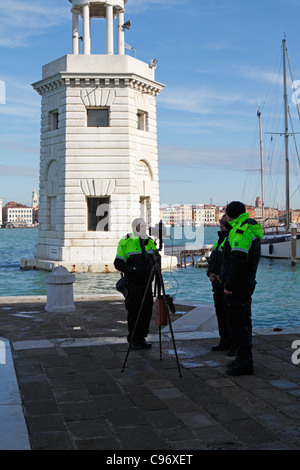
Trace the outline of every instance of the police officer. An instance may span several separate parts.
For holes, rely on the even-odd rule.
[[[212,351],[217,351],[230,350],[233,346],[228,333],[225,315],[224,284],[223,283],[222,278],[224,266],[224,247],[228,233],[227,227],[225,225],[227,220],[225,214],[220,220],[220,230],[218,233],[218,239],[213,246],[211,255],[209,259],[209,264],[207,274],[212,285],[214,303],[220,337],[220,341],[218,345],[212,347]]]
[[[114,263],[115,268],[124,273],[125,277],[126,287],[128,293],[125,300],[125,304],[127,311],[128,333],[127,339],[133,349],[151,348],[151,344],[146,341],[147,336],[152,315],[153,299],[152,286],[150,282],[146,293],[146,288],[151,274],[152,268],[155,264],[154,253],[156,249],[155,243],[146,233],[147,226],[145,222],[142,218],[137,218],[132,223],[133,232],[123,237],[118,244],[117,253]],[[142,310],[140,310],[144,298]]]
[[[237,347],[236,359],[229,364],[225,374],[236,376],[241,375],[253,375],[252,340],[251,302],[256,283],[256,273],[258,264],[260,257],[260,251],[261,239],[263,234],[261,225],[255,219],[250,219],[243,203],[239,201],[233,201],[226,207],[226,217],[227,221],[226,226],[229,232],[228,237],[224,246],[224,272],[223,276],[225,300],[225,311],[229,334]]]

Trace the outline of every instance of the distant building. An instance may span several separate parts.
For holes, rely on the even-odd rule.
[[[225,213],[225,206],[216,206],[215,213],[215,217],[216,223],[220,224],[219,223],[219,222],[222,217]]]
[[[253,217],[257,219],[263,226],[278,225],[279,221],[279,213],[278,209],[269,207],[263,206],[261,198],[258,196],[255,201],[254,215]]]
[[[195,205],[187,204],[180,205],[175,203],[174,205],[161,208],[160,211],[161,218],[164,224],[173,226],[186,225],[204,226],[215,225],[219,222],[216,219],[216,206],[212,205],[196,204]]]
[[[213,204],[181,204],[183,205],[176,204],[169,206],[160,207],[160,218],[165,225],[188,225],[192,224],[196,226],[209,226],[218,225],[221,218],[225,213],[227,204],[225,205],[217,206]],[[262,205],[261,198],[258,196],[255,201],[255,206],[251,205],[245,204],[246,210],[250,218],[256,219],[264,226],[272,226],[284,223],[285,217],[285,211],[279,211],[278,208],[267,207]],[[300,209],[295,210],[291,210],[291,221],[299,225],[300,225]],[[264,217],[262,217],[262,207],[264,210]]]
[[[246,205],[246,213],[248,213],[250,218],[254,218],[257,217],[256,214],[256,208],[254,206]]]
[[[204,226],[205,222],[205,215],[204,204],[196,204],[194,208],[194,220],[195,226]]]
[[[38,224],[39,218],[39,208],[37,207],[32,209],[33,224]]]
[[[212,205],[204,205],[204,221],[205,225],[215,225],[216,223],[216,206]]]
[[[39,217],[39,213],[38,198],[36,189],[34,189],[32,195],[32,210],[33,224],[38,224]]]
[[[255,202],[255,207],[262,207],[262,201],[260,197],[261,196],[257,196]]]
[[[294,223],[300,226],[300,209],[296,209],[298,210],[292,210],[291,213],[291,223]]]
[[[279,211],[277,208],[265,207],[264,209],[264,213],[265,225],[267,226],[274,225],[278,225],[279,221]]]
[[[37,208],[38,206],[38,198],[36,189],[34,189],[32,195],[32,208]]]
[[[11,201],[4,206],[2,211],[3,221],[4,226],[12,226],[16,227],[27,226],[31,226],[33,223],[33,215],[32,208],[15,202]]]
[[[184,204],[179,207],[179,215],[180,221],[182,224],[191,225],[193,222],[193,206],[188,204]]]
[[[180,206],[178,205],[174,205],[170,206],[164,207],[160,210],[162,220],[164,225],[169,226],[175,226],[180,224]]]
[[[0,197],[0,228],[2,225],[2,200]]]

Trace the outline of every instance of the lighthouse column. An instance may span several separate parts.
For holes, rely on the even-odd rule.
[[[121,11],[118,15],[118,28],[117,32],[118,34],[117,53],[120,55],[124,55],[125,51],[124,32],[124,28],[123,30],[122,26],[124,23],[124,13],[122,12]]]
[[[89,4],[85,4],[83,7],[83,54],[90,55],[91,44],[90,37],[90,9]]]
[[[72,51],[73,54],[79,54],[79,14],[77,10],[72,9],[72,42],[73,46]]]
[[[106,8],[106,54],[111,55],[114,53],[113,34],[113,6],[111,5],[107,5]]]

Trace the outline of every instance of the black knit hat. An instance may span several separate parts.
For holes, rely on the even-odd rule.
[[[246,212],[246,210],[245,206],[242,202],[238,201],[231,201],[226,208],[226,212],[229,217],[233,219],[235,219],[240,215]]]

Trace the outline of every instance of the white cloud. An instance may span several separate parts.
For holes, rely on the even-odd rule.
[[[195,120],[165,120],[161,119],[159,125],[161,130],[167,129],[173,132],[177,135],[182,135],[191,134],[195,135],[217,133],[215,132],[223,131],[233,133],[240,132],[249,132],[249,124],[240,113],[236,118],[233,119],[224,117],[223,119],[217,117],[214,119],[209,119],[205,116],[200,118],[197,116]]]
[[[24,144],[23,142],[21,143],[14,141],[0,141],[0,148],[3,149],[16,150],[14,151],[25,153],[32,153],[39,154],[40,149],[37,146]]]
[[[189,184],[193,182],[193,180],[183,179],[160,179],[160,183],[163,184],[172,184],[170,185],[176,184],[174,185],[183,184]]]
[[[61,24],[66,18],[70,16],[70,9],[67,4],[65,7],[60,6],[61,2],[52,1],[50,6],[48,1],[43,0],[32,2],[24,0],[8,1],[4,0],[0,0],[0,46],[13,48],[22,47],[26,47],[30,45],[29,39],[34,36],[43,34],[44,30],[57,24]]]
[[[253,99],[248,96],[238,92],[230,92],[218,89],[211,89],[208,87],[201,87],[192,89],[190,88],[174,88],[168,87],[159,97],[157,101],[160,106],[171,109],[181,110],[194,113],[203,114],[209,114],[215,112],[221,106],[225,106],[227,107],[235,103],[246,103],[252,105],[258,101]]]
[[[141,13],[150,8],[157,7],[173,8],[177,5],[184,5],[186,4],[186,0],[150,0],[152,1],[146,0],[129,0],[128,4],[125,5],[126,12],[128,12]]]
[[[218,40],[220,41],[213,41],[208,43],[204,45],[203,46],[202,48],[208,49],[214,51],[219,51],[223,50],[232,49],[232,46],[227,42],[229,41]]]
[[[17,117],[26,117],[32,122],[40,122],[40,96],[35,92],[30,84],[30,80],[25,78],[21,82],[18,78],[11,76],[2,76],[6,85],[6,104],[0,106],[0,116],[2,115]]]
[[[245,170],[248,154],[248,150],[235,148],[219,149],[186,148],[182,147],[161,146],[163,147],[159,147],[159,165],[167,166],[212,168],[236,170]]]
[[[274,84],[282,85],[283,81],[283,79],[282,72],[276,71],[272,71],[261,68],[254,66],[242,66],[237,68],[241,76],[251,80],[253,80],[265,82],[269,84],[273,83]]]
[[[38,168],[35,168],[20,166],[0,165],[0,172],[1,176],[20,176],[33,177],[37,177],[39,173],[39,172]]]

